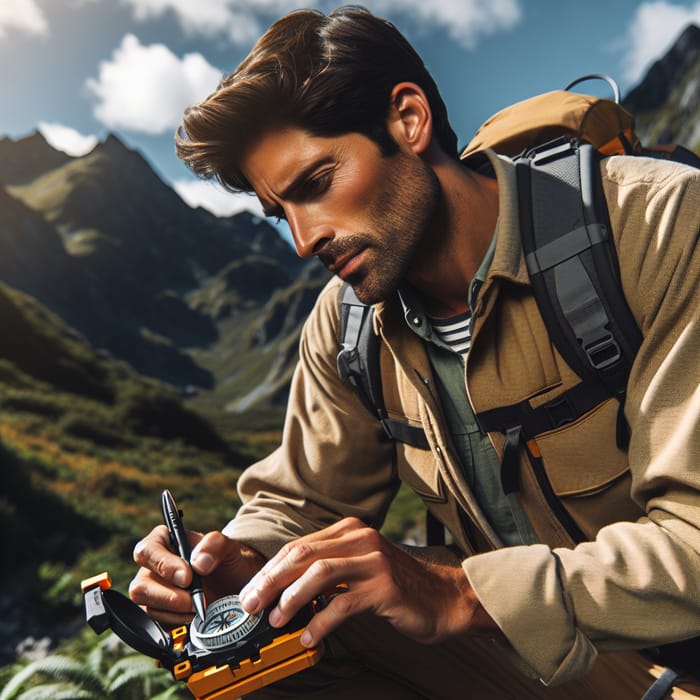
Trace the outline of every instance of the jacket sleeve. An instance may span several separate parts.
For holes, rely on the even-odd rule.
[[[464,561],[465,571],[479,599],[504,632],[514,649],[547,685],[585,675],[600,651],[639,649],[700,635],[700,244],[700,170],[638,158],[631,169],[625,159],[607,159],[605,186],[621,264],[623,289],[644,336],[629,379],[626,413],[631,429],[629,464],[632,477],[632,496],[642,507],[646,516],[635,522],[616,522],[600,530],[595,540],[567,549],[539,545],[509,548],[476,556]],[[593,447],[589,459],[597,459]]]
[[[243,503],[236,516],[223,530],[224,534],[240,541],[270,557],[287,541],[331,524],[341,518],[352,515],[373,526],[380,526],[398,486],[394,465],[392,444],[381,438],[382,433],[379,423],[362,404],[355,391],[343,384],[337,371],[336,358],[339,348],[339,281],[333,279],[321,294],[302,331],[299,362],[293,375],[281,446],[270,455],[247,469],[238,482],[238,491]]]

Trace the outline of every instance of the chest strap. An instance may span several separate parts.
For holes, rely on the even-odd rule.
[[[527,441],[543,433],[557,428],[575,420],[609,398],[609,394],[601,384],[581,382],[557,398],[534,409],[528,400],[478,413],[476,417],[482,432],[502,432],[506,437],[501,466],[501,481],[505,494],[518,491],[519,452],[523,438]]]

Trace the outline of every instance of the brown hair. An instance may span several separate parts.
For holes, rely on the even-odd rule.
[[[398,82],[413,82],[424,90],[431,106],[434,134],[442,150],[457,158],[457,138],[449,123],[446,108],[435,83],[416,51],[393,25],[360,7],[345,6],[327,15],[315,10],[294,11],[275,22],[257,42],[249,54],[233,73],[223,79],[214,93],[198,105],[188,108],[176,136],[177,155],[201,178],[214,178],[230,191],[252,191],[239,166],[243,151],[265,131],[278,125],[297,126],[316,136],[334,136],[351,132],[362,133],[377,143],[384,155],[395,154],[397,147],[388,132],[386,123],[391,90]]]

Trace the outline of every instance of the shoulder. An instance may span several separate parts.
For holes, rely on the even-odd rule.
[[[700,196],[700,169],[669,160],[638,156],[613,156],[601,160],[601,172],[606,195],[612,208],[621,208],[626,205],[659,205],[679,195],[689,196],[695,200]]]
[[[612,231],[620,263],[622,283],[625,295],[639,326],[644,332],[663,303],[667,307],[668,288],[681,270],[690,270],[689,266],[695,246],[693,242],[700,231],[700,170],[689,166],[665,160],[635,156],[614,156],[603,160],[601,166],[604,192],[606,197]]]
[[[338,278],[333,276],[322,289],[319,294],[310,315],[309,319],[318,322],[322,321],[327,324],[331,324],[333,327],[338,328],[340,315],[340,298],[343,282]]]
[[[636,156],[613,156],[603,160],[601,165],[602,179],[613,231],[618,239],[628,230],[643,245],[651,238],[668,234],[677,229],[686,231],[700,228],[700,169],[667,160]]]
[[[341,331],[340,326],[340,295],[343,282],[336,277],[332,277],[326,284],[320,292],[311,311],[304,324],[301,337],[302,347],[306,347],[314,353],[325,353],[335,357],[338,351]]]

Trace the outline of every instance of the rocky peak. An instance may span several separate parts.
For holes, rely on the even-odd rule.
[[[685,79],[694,66],[700,59],[700,29],[697,25],[691,24],[685,28],[676,42],[666,54],[652,65],[643,79],[627,96],[624,101],[625,107],[634,114],[655,109],[663,105],[668,99],[675,86],[681,81]]]
[[[63,165],[71,160],[71,156],[54,149],[38,130],[25,137],[14,139],[7,137],[0,138],[0,181],[8,185],[24,184],[47,172]]]

